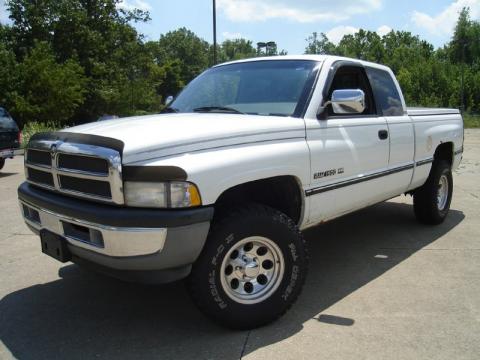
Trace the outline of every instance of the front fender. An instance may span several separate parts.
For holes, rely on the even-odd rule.
[[[184,154],[148,162],[148,164],[136,164],[147,166],[177,166],[186,171],[188,181],[196,184],[200,191],[203,205],[213,205],[223,192],[235,186],[257,180],[279,176],[295,176],[303,187],[310,182],[310,161],[308,147],[304,138],[270,142],[265,142],[212,149]]]

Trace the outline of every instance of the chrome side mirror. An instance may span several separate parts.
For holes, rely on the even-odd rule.
[[[174,97],[170,95],[166,97],[165,102],[164,101],[165,106],[167,106],[173,101]]]
[[[342,90],[334,90],[331,99],[329,102],[332,106],[334,114],[358,114],[363,113],[366,107],[365,102],[365,94],[363,90],[357,89],[342,89]]]

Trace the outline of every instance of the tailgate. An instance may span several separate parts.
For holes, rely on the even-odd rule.
[[[19,147],[18,138],[18,131],[0,131],[0,150],[17,148]]]

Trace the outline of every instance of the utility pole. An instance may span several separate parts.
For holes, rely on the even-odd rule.
[[[213,48],[213,62],[215,66],[217,63],[217,34],[216,25],[216,0],[213,0]]]

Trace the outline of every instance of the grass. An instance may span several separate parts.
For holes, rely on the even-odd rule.
[[[28,143],[30,139],[35,133],[42,132],[54,131],[59,129],[62,127],[57,124],[53,122],[42,123],[38,122],[30,122],[26,124],[22,130],[23,141],[22,142],[22,147],[25,148]]]
[[[465,129],[466,128],[480,128],[480,115],[476,115],[464,114],[463,116]]]

